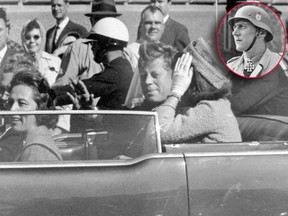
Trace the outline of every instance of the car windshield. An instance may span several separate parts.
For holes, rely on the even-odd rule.
[[[212,143],[194,142],[172,143],[161,143],[160,138],[160,128],[157,113],[153,112],[134,111],[74,110],[67,111],[61,110],[57,111],[35,111],[31,112],[27,111],[20,112],[4,111],[0,111],[0,162],[25,161],[41,161],[55,159],[66,161],[112,160],[127,160],[154,153],[189,152],[207,152],[215,151],[219,152],[234,151],[240,151],[266,149],[279,149],[286,148],[286,144],[288,139],[288,118],[283,116],[253,115],[249,115],[237,117],[242,138],[242,142],[224,142]],[[33,118],[30,116],[34,117],[36,122],[43,122],[39,125],[47,125],[54,118],[58,119],[55,127],[44,130],[40,127],[31,126]],[[56,128],[62,128],[62,132],[57,131]],[[43,148],[47,150],[45,154]],[[49,150],[50,154],[46,155]]]
[[[159,129],[157,118],[157,114],[153,112],[119,111],[46,111],[22,112],[1,111],[1,118],[2,129],[0,139],[0,145],[3,150],[7,146],[18,146],[18,153],[16,150],[15,155],[19,154],[19,150],[29,142],[36,143],[45,143],[45,137],[41,139],[40,132],[28,132],[34,137],[24,140],[22,134],[25,134],[21,131],[20,124],[24,128],[25,121],[28,122],[27,117],[25,120],[24,116],[36,116],[37,119],[44,115],[50,119],[58,115],[60,119],[73,119],[73,124],[69,125],[69,131],[63,132],[52,136],[54,142],[59,150],[63,160],[99,160],[126,159],[138,157],[145,154],[161,152],[161,147]],[[49,133],[53,133],[50,128]],[[4,160],[0,158],[1,161],[6,161]]]

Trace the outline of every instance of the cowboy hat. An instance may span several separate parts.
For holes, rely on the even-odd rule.
[[[117,13],[114,0],[94,0],[92,4],[92,12],[90,13],[85,14],[85,16],[101,16],[105,17],[109,16],[116,17],[122,15],[121,13]]]

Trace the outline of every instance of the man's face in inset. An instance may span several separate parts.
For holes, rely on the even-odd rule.
[[[242,51],[242,52],[248,49],[251,44],[253,40],[256,35],[257,31],[256,27],[250,22],[246,20],[242,19],[241,19],[234,21],[232,36],[233,34],[235,44],[237,51]]]
[[[164,26],[163,19],[164,19],[163,15],[160,11],[156,10],[154,13],[148,10],[143,14],[141,24],[142,27],[141,30],[141,36],[143,39],[148,41],[151,42],[159,41],[162,35],[164,30]]]
[[[154,6],[159,7],[164,15],[164,17],[169,14],[169,8],[170,4],[168,0],[150,0],[150,5]]]
[[[66,4],[65,0],[51,0],[51,5],[52,13],[53,17],[58,21],[56,22],[60,22],[64,20],[68,13],[69,3],[67,2]]]
[[[5,19],[0,18],[0,50],[2,50],[5,46],[6,45],[9,38],[9,29],[6,24],[4,20]]]

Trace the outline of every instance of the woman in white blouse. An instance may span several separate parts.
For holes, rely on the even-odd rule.
[[[59,71],[61,62],[61,59],[42,50],[42,47],[45,43],[45,31],[42,25],[37,19],[34,19],[30,21],[25,25],[24,24],[21,34],[22,44],[26,52],[32,56],[34,60],[34,64],[35,66],[40,72],[48,81],[51,86],[55,81]]]
[[[59,57],[52,55],[42,50],[45,44],[45,30],[43,26],[37,19],[30,20],[26,25],[24,25],[21,33],[22,43],[25,51],[32,56],[34,65],[38,70],[47,80],[50,86],[54,84],[59,73],[61,61]],[[53,132],[53,135],[59,134],[70,130],[70,115],[60,115],[59,120]],[[57,109],[71,109],[71,106],[67,106],[57,107]]]

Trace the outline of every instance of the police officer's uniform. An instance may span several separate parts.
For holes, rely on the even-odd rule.
[[[269,48],[268,47],[258,63],[249,71],[249,69],[247,73],[247,61],[243,53],[241,56],[234,57],[229,60],[228,59],[227,65],[231,70],[238,74],[242,76],[248,77],[252,77],[261,76],[271,71],[279,62],[281,58],[281,56],[277,53],[271,52]]]

